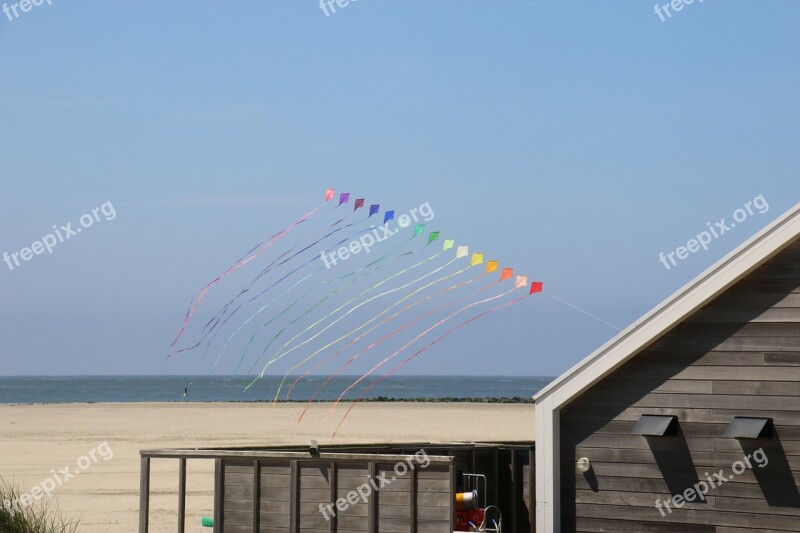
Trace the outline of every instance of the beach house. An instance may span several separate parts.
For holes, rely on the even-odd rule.
[[[800,253],[800,203],[569,370],[536,395],[535,506],[537,533],[612,532],[727,533],[800,531]]]

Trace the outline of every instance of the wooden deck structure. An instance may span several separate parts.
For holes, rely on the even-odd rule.
[[[314,454],[307,448],[277,448],[205,450],[147,450],[141,452],[140,533],[149,533],[150,468],[152,460],[175,460],[178,464],[178,533],[184,533],[186,526],[185,500],[187,460],[214,460],[215,467],[214,533],[270,532],[275,533],[447,533],[455,531],[455,496],[460,472],[486,475],[486,501],[501,508],[506,531],[523,533],[533,532],[534,444],[528,442],[507,444],[491,443],[410,443],[398,445],[329,446]],[[336,509],[336,502],[364,485],[370,478],[390,481],[341,509]],[[425,467],[414,457],[421,450],[425,451]],[[335,516],[321,512],[327,505],[332,505]],[[402,462],[416,467],[395,469]]]

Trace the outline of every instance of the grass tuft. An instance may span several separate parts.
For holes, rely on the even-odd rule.
[[[79,522],[65,519],[59,512],[54,500],[41,500],[25,507],[20,503],[21,490],[0,478],[0,532],[5,533],[76,533]]]

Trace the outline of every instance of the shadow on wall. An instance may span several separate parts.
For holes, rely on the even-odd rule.
[[[645,437],[659,469],[667,485],[669,491],[672,496],[681,495],[687,488],[696,485],[701,479],[693,460],[681,425],[678,422],[675,434],[667,436],[649,436]],[[704,500],[694,502],[704,504],[708,502]]]
[[[771,438],[759,439],[740,439],[743,455],[752,455],[761,448],[769,462],[762,467],[754,465],[752,470],[755,477],[769,506],[800,508],[800,493],[797,486],[777,429],[776,427]]]

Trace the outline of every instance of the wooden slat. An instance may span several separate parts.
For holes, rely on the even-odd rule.
[[[521,490],[521,485],[519,481],[519,477],[517,459],[517,453],[513,450],[511,454],[510,473],[511,471],[510,480],[513,493],[516,493]],[[518,530],[518,512],[517,498],[515,497],[511,499],[511,523],[513,532]]]
[[[232,461],[239,460],[242,465],[249,465],[256,458],[272,461],[282,459],[286,460],[309,461],[308,452],[286,451],[282,449],[272,450],[268,449],[246,450],[217,450],[178,449],[157,450],[144,450],[139,453],[143,456],[154,458],[170,458],[177,459],[183,457],[189,459],[226,459]],[[408,456],[397,454],[382,454],[378,452],[370,453],[351,453],[321,453],[315,456],[315,461],[321,461],[336,460],[342,463],[358,463],[379,460],[385,462],[396,462],[405,460]],[[431,462],[447,466],[451,461],[446,457],[435,455],[429,455]]]
[[[418,527],[418,508],[417,491],[418,471],[416,468],[411,471],[411,482],[409,488],[410,514],[410,533],[417,533]]]
[[[377,533],[378,529],[378,505],[382,495],[377,492],[373,493],[368,503],[368,529],[369,533]],[[377,466],[375,462],[368,462],[368,468],[369,478],[374,479],[377,473]]]
[[[184,533],[185,529],[185,519],[186,497],[186,459],[182,457],[179,461],[179,469],[178,508],[178,533]]]
[[[528,503],[529,515],[529,522],[531,526],[531,533],[535,531],[535,514],[536,486],[535,479],[536,473],[535,450],[532,446],[528,452],[528,459],[530,467],[529,478],[529,495],[527,503]]]
[[[448,492],[450,508],[450,527],[449,531],[455,531],[456,525],[456,515],[455,496],[454,496],[456,485],[456,473],[455,464],[451,464],[449,469],[449,473],[450,489]]]
[[[713,526],[700,526],[692,524],[681,524],[673,522],[666,524],[651,523],[626,521],[622,519],[618,520],[610,519],[593,519],[579,518],[575,524],[569,522],[562,525],[562,531],[570,531],[570,527],[574,530],[589,533],[641,533],[645,531],[648,533],[721,533],[721,531]]]
[[[253,514],[252,518],[253,532],[260,532],[261,528],[260,526],[261,510],[261,467],[260,460],[256,458],[253,462],[253,499],[252,506]]]
[[[762,396],[788,396],[793,394],[797,391],[798,383],[789,381],[762,381],[758,380],[748,381],[739,380],[735,381],[731,380],[720,380],[712,382],[712,389],[714,394],[723,395],[739,395]]]
[[[215,460],[215,481],[214,504],[214,533],[221,533],[224,529],[224,515],[225,465],[223,459],[219,458]]]
[[[140,533],[149,533],[149,495],[150,473],[150,457],[142,457],[140,463],[140,484],[139,529]]]
[[[329,467],[330,477],[330,502],[335,502],[337,498],[338,482],[338,469],[335,461],[330,461]],[[329,533],[337,533],[338,517],[334,514],[329,521],[330,525]]]
[[[774,515],[760,515],[742,512],[730,513],[725,512],[705,511],[684,508],[676,510],[662,518],[655,507],[645,508],[622,506],[581,504],[577,509],[577,517],[590,518],[617,519],[623,516],[640,524],[651,522],[669,524],[680,524],[706,526],[740,526],[753,528],[774,529],[785,531],[797,531],[797,517]]]
[[[292,533],[298,533],[299,529],[299,510],[298,506],[299,498],[298,460],[292,460],[290,464],[290,492],[291,496],[290,501],[290,511],[289,528]]]

